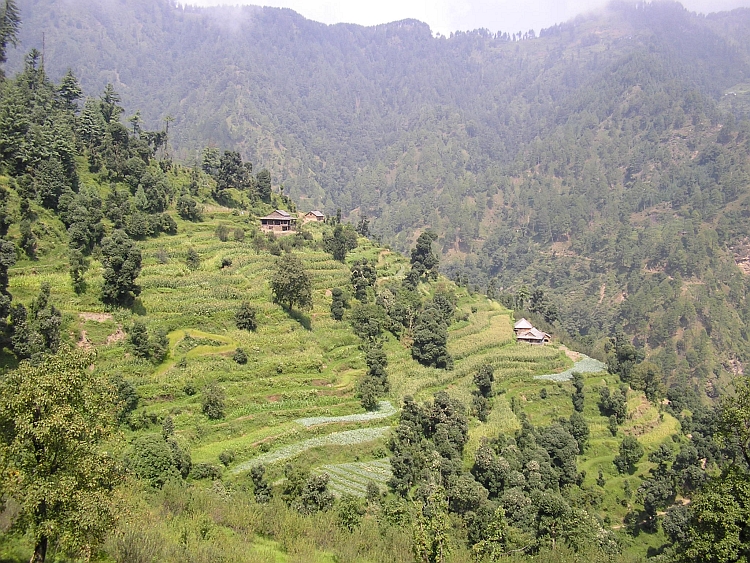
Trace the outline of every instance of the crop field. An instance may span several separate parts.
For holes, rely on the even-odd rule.
[[[333,493],[338,496],[348,494],[364,498],[368,483],[372,482],[382,490],[386,488],[388,480],[391,476],[390,462],[386,459],[372,461],[322,465],[316,472],[321,473],[327,473],[330,479],[329,486]]]
[[[277,258],[266,251],[255,251],[252,241],[257,229],[249,218],[216,208],[202,223],[187,223],[175,216],[180,234],[139,241],[144,266],[138,281],[143,290],[132,310],[106,310],[98,298],[102,283],[100,264],[94,260],[86,278],[87,290],[81,295],[73,294],[64,261],[20,261],[11,271],[10,290],[18,301],[29,303],[45,280],[52,285],[52,300],[64,313],[65,337],[70,343],[97,351],[97,368],[133,382],[140,402],[132,417],[137,423],[123,430],[127,438],[161,431],[161,423],[168,415],[173,419],[177,439],[190,453],[194,463],[208,463],[220,468],[219,455],[228,451],[234,456],[224,475],[243,481],[250,467],[261,462],[268,465],[270,478],[278,480],[289,460],[329,474],[333,493],[363,496],[370,480],[384,490],[390,473],[385,443],[404,397],[410,394],[422,402],[443,388],[469,406],[472,400],[474,374],[486,362],[495,368],[495,397],[486,423],[472,417],[464,461],[468,468],[483,438],[516,431],[520,426],[518,415],[522,410],[534,424],[543,425],[572,413],[570,376],[573,370],[586,374],[585,414],[591,429],[590,446],[580,457],[579,468],[586,472],[585,484],[592,486],[600,468],[606,479],[603,501],[617,518],[623,516],[623,477],[615,472],[612,460],[623,434],[635,435],[649,452],[679,430],[677,421],[646,402],[641,393],[630,393],[627,420],[615,438],[596,407],[597,386],[615,383],[603,363],[583,356],[574,364],[557,345],[538,347],[515,343],[512,314],[497,303],[456,287],[458,319],[448,330],[448,348],[455,361],[450,371],[423,367],[413,360],[408,345],[389,335],[385,342],[391,391],[378,410],[366,414],[355,395],[355,384],[366,368],[359,341],[346,322],[335,322],[330,315],[330,288],[349,284],[349,268],[321,250],[305,249],[299,253],[313,280],[313,310],[289,313],[272,303],[269,282]],[[169,356],[159,365],[133,356],[125,340],[135,319],[144,322],[150,332],[162,329],[168,334]],[[346,256],[349,263],[364,257],[377,264],[379,283],[398,280],[410,267],[405,257],[360,238],[360,246]],[[200,411],[203,390],[215,381],[226,395],[224,419],[210,420]],[[250,301],[257,311],[258,330],[250,332],[236,329],[233,315],[243,301]],[[219,241],[215,233],[217,224],[244,231],[244,240]],[[193,271],[184,261],[190,246],[199,253],[201,264]],[[247,364],[240,365],[231,358],[238,347],[247,352]],[[308,229],[320,241],[323,227],[314,224]],[[638,472],[644,474],[650,465],[643,461]]]

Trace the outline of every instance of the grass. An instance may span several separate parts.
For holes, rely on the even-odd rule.
[[[102,281],[100,264],[94,259],[86,278],[87,290],[80,296],[72,292],[64,260],[55,258],[60,242],[53,238],[42,245],[50,251],[37,262],[22,260],[11,269],[10,289],[16,300],[29,303],[45,280],[51,283],[53,303],[65,312],[64,336],[72,346],[84,341],[97,350],[97,369],[111,376],[120,374],[135,385],[141,402],[135,414],[158,422],[122,432],[127,441],[143,433],[160,433],[160,421],[171,415],[177,439],[194,461],[219,465],[219,454],[232,450],[235,460],[225,473],[226,482],[247,486],[247,469],[258,463],[268,463],[268,477],[280,480],[285,462],[292,460],[316,472],[329,472],[333,492],[362,495],[370,478],[383,489],[390,472],[384,443],[406,394],[423,401],[442,389],[470,406],[477,369],[487,362],[495,368],[495,394],[487,422],[472,419],[463,464],[468,469],[483,438],[515,432],[521,425],[511,405],[523,411],[534,425],[545,425],[572,413],[570,371],[585,372],[585,415],[592,429],[589,445],[579,458],[579,470],[585,471],[584,485],[601,493],[601,511],[617,524],[629,510],[622,493],[625,479],[637,479],[617,474],[611,461],[624,434],[636,435],[648,453],[680,431],[678,421],[646,402],[641,393],[630,393],[628,419],[614,438],[596,405],[598,385],[616,383],[599,362],[587,358],[575,365],[557,345],[538,347],[514,342],[512,314],[497,303],[457,288],[459,320],[448,329],[448,347],[456,363],[450,372],[421,366],[412,359],[408,346],[389,335],[385,341],[391,392],[379,411],[366,414],[355,394],[355,384],[366,368],[359,341],[346,322],[335,322],[330,316],[329,289],[349,283],[349,268],[320,250],[307,248],[300,254],[313,279],[313,309],[301,315],[291,315],[272,302],[268,282],[277,257],[253,250],[251,218],[215,211],[202,223],[188,223],[175,216],[180,233],[139,242],[143,254],[142,291],[133,310],[106,311],[98,299]],[[132,356],[123,337],[135,319],[145,321],[150,332],[161,329],[168,333],[170,355],[160,366]],[[360,238],[361,245],[347,256],[350,263],[364,257],[377,263],[379,280],[397,279],[409,269],[406,259]],[[247,545],[254,561],[289,561],[290,548],[254,534]],[[225,419],[211,421],[201,413],[201,391],[215,380],[226,393]],[[250,301],[257,310],[258,329],[253,332],[236,329],[233,314],[243,301]],[[217,222],[245,229],[246,241],[219,241],[214,234]],[[201,256],[200,268],[191,271],[184,263],[185,250],[191,245]],[[236,364],[231,357],[239,346],[249,357],[245,365]],[[316,551],[307,561],[332,561],[330,554]],[[603,489],[594,483],[601,468],[607,482]],[[320,240],[322,227],[312,224],[309,229]],[[638,473],[644,475],[651,465],[642,460]],[[224,256],[232,259],[231,267],[219,268]],[[50,216],[51,233],[63,232]]]

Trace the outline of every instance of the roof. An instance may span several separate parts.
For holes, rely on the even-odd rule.
[[[317,217],[325,217],[325,215],[320,211],[318,210],[308,211],[307,215],[309,215],[311,214]]]
[[[534,327],[533,326],[529,321],[524,318],[522,318],[514,325],[514,329],[531,329]]]
[[[543,340],[550,337],[550,335],[537,329],[532,327],[531,329],[524,333],[518,335],[518,339],[539,340]]]
[[[291,220],[291,217],[288,212],[281,210],[276,210],[270,214],[266,216],[261,218],[261,220],[266,219],[282,219]]]

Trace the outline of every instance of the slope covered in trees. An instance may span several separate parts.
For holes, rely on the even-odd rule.
[[[748,281],[735,264],[747,264],[750,235],[747,228],[750,44],[750,10],[698,17],[672,2],[611,4],[606,10],[535,33],[511,34],[482,30],[434,38],[426,25],[411,20],[368,28],[352,25],[327,26],[309,21],[289,10],[266,8],[176,8],[168,2],[135,1],[124,4],[87,1],[24,0],[18,4],[28,24],[20,32],[23,47],[39,46],[44,32],[46,70],[58,78],[70,67],[91,92],[113,82],[126,108],[152,130],[169,129],[164,150],[188,159],[209,143],[230,146],[269,169],[293,198],[308,206],[369,218],[371,231],[405,251],[423,228],[438,233],[444,271],[483,290],[541,288],[558,312],[558,327],[598,352],[618,327],[648,353],[668,377],[718,380],[740,371],[748,356]],[[20,68],[20,55],[10,52],[12,68]]]

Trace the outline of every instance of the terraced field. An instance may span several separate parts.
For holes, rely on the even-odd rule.
[[[587,358],[575,365],[558,346],[533,347],[514,343],[511,313],[494,302],[457,288],[459,319],[449,329],[448,347],[456,362],[453,371],[425,368],[412,360],[408,346],[389,336],[384,347],[388,357],[391,394],[376,413],[364,413],[354,393],[355,383],[366,369],[359,341],[346,324],[331,320],[329,289],[349,283],[349,269],[322,251],[307,248],[300,254],[313,279],[313,310],[289,314],[272,302],[268,281],[277,258],[265,251],[256,252],[252,243],[253,221],[226,211],[207,216],[205,223],[187,223],[176,217],[180,234],[139,242],[145,260],[139,282],[144,290],[132,311],[106,311],[97,299],[101,284],[100,265],[94,261],[87,277],[88,291],[79,297],[70,290],[64,263],[19,264],[12,271],[10,289],[21,300],[29,301],[44,280],[52,284],[52,299],[63,308],[71,342],[98,351],[98,369],[124,376],[135,384],[141,401],[134,417],[137,429],[124,431],[129,435],[159,431],[162,419],[172,416],[178,439],[195,461],[219,466],[219,455],[228,450],[235,455],[227,474],[242,480],[254,463],[268,463],[270,478],[279,479],[286,461],[295,460],[330,475],[334,492],[362,495],[369,479],[384,488],[389,475],[385,438],[398,417],[398,408],[406,394],[424,401],[441,388],[471,405],[474,373],[484,362],[494,365],[497,392],[487,423],[472,420],[465,460],[467,466],[483,437],[517,429],[519,407],[537,425],[571,413],[568,378],[573,368],[587,373],[587,389],[600,383],[602,364]],[[638,436],[647,447],[653,447],[676,430],[676,422],[633,395],[624,431]],[[159,367],[130,355],[125,341],[127,332],[135,319],[144,320],[150,332],[160,328],[168,333],[170,355]],[[611,474],[611,458],[618,439],[612,438],[591,397],[585,409],[592,428],[592,447],[580,461],[591,481],[601,467]],[[361,247],[349,254],[349,261],[364,257],[377,262],[379,279],[398,279],[409,268],[405,258],[361,239]],[[200,411],[204,386],[215,380],[226,393],[225,419],[211,422]],[[252,333],[236,329],[233,315],[243,300],[252,302],[257,311],[258,329]],[[245,240],[219,241],[214,231],[219,223],[245,231]],[[192,271],[184,264],[187,248],[194,247],[202,258],[199,269]],[[240,366],[231,359],[237,346],[247,351],[248,363]],[[320,226],[311,226],[314,237],[321,238]],[[224,258],[231,259],[231,266],[220,268]],[[546,388],[547,399],[539,399],[540,389]]]

